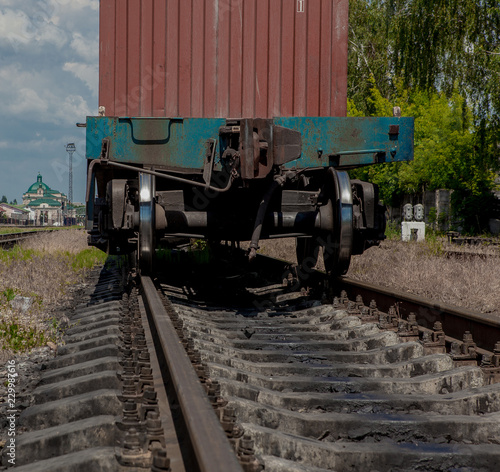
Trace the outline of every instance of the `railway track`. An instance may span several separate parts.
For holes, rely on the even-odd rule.
[[[41,231],[32,231],[16,233],[0,234],[0,247],[4,248],[13,246],[26,239],[34,236],[41,233],[51,232],[53,230],[45,230]]]
[[[106,267],[85,302],[74,310],[64,345],[42,372],[41,384],[33,393],[33,403],[19,418],[15,465],[30,471],[84,470],[261,471],[381,470],[398,471],[494,471],[500,459],[500,420],[499,345],[479,347],[473,341],[492,325],[480,326],[478,314],[466,321],[475,334],[458,341],[442,331],[437,318],[430,327],[416,324],[403,309],[403,300],[398,298],[399,310],[382,308],[389,294],[379,295],[375,306],[370,296],[347,298],[348,281],[335,283],[338,296],[332,302],[325,299],[328,287],[320,281],[315,291],[291,290],[289,284],[275,284],[287,270],[280,262],[260,259],[251,271],[239,269],[234,260],[198,267],[193,274],[184,260],[170,266],[170,272],[155,279],[132,277],[121,267]]]

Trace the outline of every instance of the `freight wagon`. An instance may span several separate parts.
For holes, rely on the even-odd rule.
[[[346,118],[347,83],[348,0],[100,0],[100,22],[99,115],[87,117],[86,129],[88,169],[87,190],[87,224],[89,243],[116,255],[137,250],[142,271],[152,271],[154,251],[164,238],[202,238],[213,241],[250,241],[249,259],[254,257],[262,238],[296,237],[299,263],[317,257],[318,248],[322,245],[326,269],[333,275],[346,273],[352,254],[358,254],[384,238],[385,220],[376,185],[349,178],[347,170],[359,166],[409,160],[413,158],[413,119],[404,117]]]

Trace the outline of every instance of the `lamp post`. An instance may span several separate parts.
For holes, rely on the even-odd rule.
[[[76,150],[76,147],[74,143],[69,143],[65,146],[69,156],[69,186],[68,193],[67,212],[68,218],[72,218],[70,207],[73,201],[73,183],[72,160],[73,154]]]
[[[66,146],[66,151],[68,152],[69,158],[69,183],[68,200],[68,204],[72,203],[73,199],[73,186],[72,182],[73,178],[72,171],[72,160],[73,154],[76,150],[75,144],[73,143],[68,143]]]

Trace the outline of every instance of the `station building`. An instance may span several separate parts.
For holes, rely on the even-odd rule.
[[[33,220],[35,225],[62,226],[68,213],[67,210],[68,203],[66,195],[56,190],[50,188],[47,184],[43,182],[42,175],[38,172],[37,181],[30,186],[26,193],[23,194],[23,204],[31,212],[30,219]]]

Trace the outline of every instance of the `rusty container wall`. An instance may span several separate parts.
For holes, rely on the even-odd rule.
[[[100,68],[99,105],[105,107],[106,116],[238,118],[243,117],[272,118],[278,116],[346,116],[348,0],[100,0]]]

